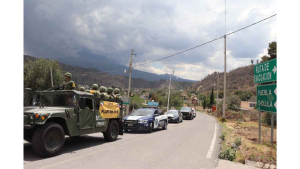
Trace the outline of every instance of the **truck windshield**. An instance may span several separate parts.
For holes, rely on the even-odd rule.
[[[183,107],[179,110],[182,111],[190,111],[192,110],[188,107]]]
[[[133,116],[152,116],[152,115],[154,111],[153,110],[145,109],[139,109],[135,111],[130,115]]]
[[[41,93],[36,93],[34,97],[33,98],[33,106],[38,106],[42,104],[45,106],[76,106],[77,97],[75,94],[67,93],[45,93],[39,92]]]
[[[178,114],[178,111],[174,110],[171,110],[166,113],[167,114]]]

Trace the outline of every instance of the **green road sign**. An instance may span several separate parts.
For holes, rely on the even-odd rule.
[[[257,109],[261,111],[264,111],[276,113],[277,111],[277,84],[269,84],[271,85],[267,85],[257,86]]]
[[[254,82],[257,83],[262,83],[276,81],[277,79],[277,59],[273,59],[273,60],[261,63],[254,66]]]

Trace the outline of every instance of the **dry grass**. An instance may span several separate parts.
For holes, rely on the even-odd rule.
[[[236,138],[242,138],[242,143],[237,152],[235,161],[237,162],[244,163],[245,160],[259,161],[265,163],[271,163],[276,164],[276,155],[277,151],[276,138],[276,129],[274,129],[274,136],[273,140],[274,142],[273,146],[270,142],[270,138],[271,132],[270,126],[262,125],[261,131],[261,144],[258,144],[258,122],[237,122],[234,120],[229,120],[228,122],[222,123],[223,129],[222,133],[225,135],[225,140],[222,144],[222,148],[230,147],[232,142],[234,142]]]

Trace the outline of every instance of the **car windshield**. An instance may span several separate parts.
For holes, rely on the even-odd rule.
[[[38,92],[40,93],[36,93],[33,98],[33,106],[38,106],[42,104],[45,106],[76,106],[77,101],[77,97],[75,94],[69,93],[54,93]]]
[[[174,110],[171,110],[166,113],[167,114],[178,114],[178,111]]]
[[[190,108],[188,107],[183,107],[179,110],[182,111],[190,111]]]
[[[155,110],[149,109],[139,109],[135,111],[130,115],[133,116],[152,116],[152,115],[154,111]]]

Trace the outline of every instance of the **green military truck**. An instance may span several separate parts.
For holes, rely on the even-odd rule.
[[[107,100],[96,98],[90,93],[72,90],[41,91],[31,92],[33,94],[27,94],[31,90],[27,90],[24,95],[24,105],[24,139],[32,144],[33,149],[37,155],[44,157],[49,157],[57,155],[63,146],[65,139],[65,135],[71,137],[76,137],[87,134],[102,132],[106,141],[115,141],[119,135],[123,135],[122,114],[123,105],[121,100]]]

